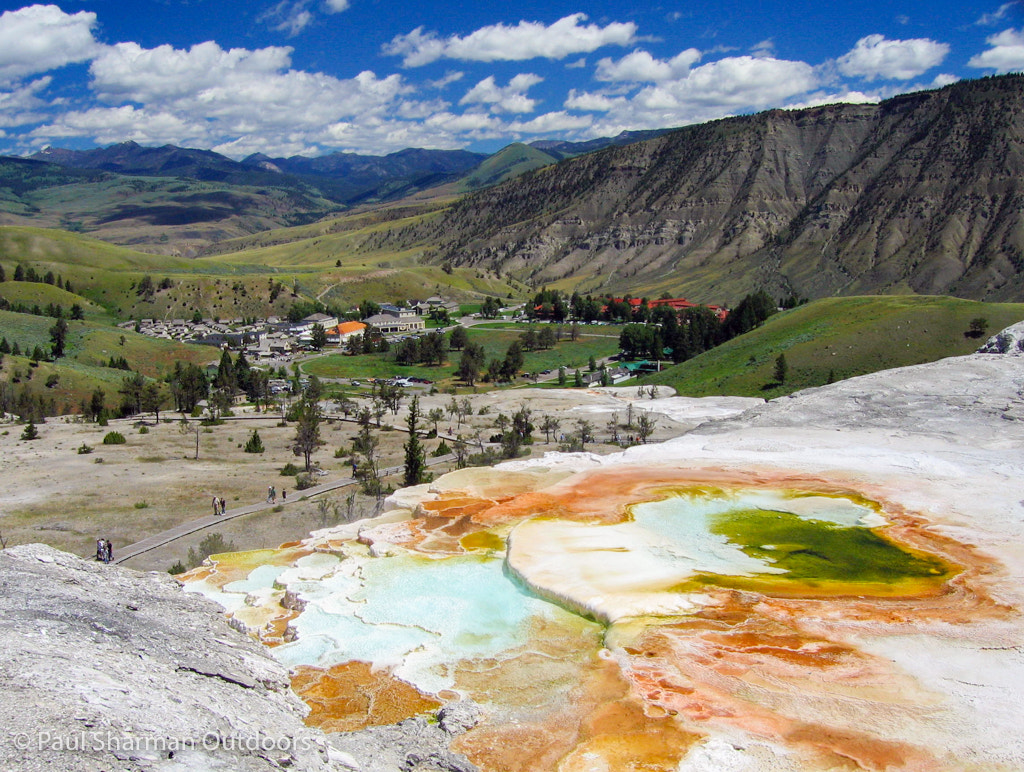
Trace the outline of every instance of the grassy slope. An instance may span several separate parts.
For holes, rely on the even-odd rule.
[[[871,296],[866,297],[822,299],[772,317],[761,327],[689,361],[644,378],[644,382],[672,385],[684,396],[728,395],[774,397],[827,383],[831,372],[837,380],[886,369],[922,363],[974,352],[984,340],[964,336],[973,318],[982,317],[989,321],[988,335],[1024,318],[1024,304],[991,304],[946,297]],[[789,369],[785,384],[773,384],[775,360],[783,353]]]
[[[0,380],[10,381],[16,369],[22,377],[15,385],[18,389],[27,386],[34,391],[53,398],[69,412],[74,409],[97,388],[103,389],[110,405],[116,404],[118,388],[127,372],[106,367],[111,357],[124,357],[131,368],[148,377],[158,378],[172,371],[175,361],[191,362],[202,365],[218,359],[218,352],[214,348],[151,338],[87,320],[69,322],[65,357],[54,363],[42,362],[31,368],[27,357],[4,356]],[[0,330],[9,343],[17,342],[22,351],[29,352],[38,345],[47,353],[51,347],[49,332],[54,320],[48,317],[0,311]],[[45,382],[52,373],[58,376],[58,386],[45,388]]]

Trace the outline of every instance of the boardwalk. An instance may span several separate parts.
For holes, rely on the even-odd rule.
[[[125,547],[121,549],[113,562],[122,563],[149,551],[156,549],[176,540],[202,530],[242,516],[277,507],[288,506],[317,495],[355,484],[356,480],[349,476],[326,482],[299,492],[290,500],[280,500],[276,503],[261,502],[231,509],[221,516],[209,515],[189,521]],[[427,459],[428,466],[454,461],[454,454],[448,454],[443,456]],[[403,471],[402,465],[381,469],[381,477],[386,477]]]

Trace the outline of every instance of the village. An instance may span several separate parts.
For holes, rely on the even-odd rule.
[[[379,312],[359,321],[347,321],[325,313],[313,313],[298,321],[270,317],[264,320],[154,319],[131,320],[118,324],[123,329],[132,329],[146,336],[244,351],[250,361],[277,364],[290,361],[294,356],[316,349],[314,332],[318,326],[324,330],[324,348],[343,348],[352,338],[363,335],[370,328],[390,340],[424,332],[426,328],[425,316],[443,311],[445,316],[458,318],[462,310],[457,302],[434,296],[424,301],[402,306],[386,303],[378,304]]]

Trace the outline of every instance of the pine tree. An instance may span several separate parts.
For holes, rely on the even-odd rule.
[[[774,376],[776,383],[780,384],[784,384],[788,371],[788,365],[786,361],[785,355],[780,353],[775,361]]]
[[[404,476],[403,481],[405,486],[418,485],[424,481],[426,467],[424,450],[418,436],[419,406],[418,396],[414,396],[410,402],[407,423],[409,438],[404,446],[405,454]]]
[[[257,430],[254,428],[252,434],[244,446],[244,452],[249,453],[263,453],[265,449]]]

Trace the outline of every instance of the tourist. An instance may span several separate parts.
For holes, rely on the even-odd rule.
[[[112,544],[109,539],[105,539],[104,554],[103,562],[108,564],[112,562],[113,558]]]
[[[219,500],[215,495],[213,498],[213,514],[216,516],[220,514],[219,509]]]
[[[106,547],[104,539],[102,537],[97,539],[96,546],[96,561],[104,561],[106,552]]]
[[[222,496],[219,500],[220,510],[220,514],[222,515],[226,514],[226,501]]]

